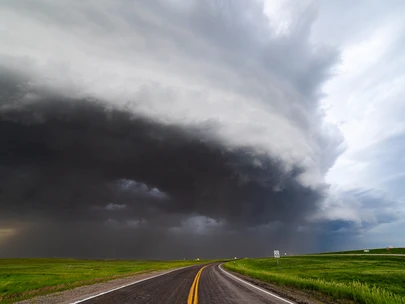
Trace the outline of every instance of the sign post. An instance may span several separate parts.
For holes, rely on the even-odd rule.
[[[280,254],[279,250],[274,250],[274,258],[276,258],[277,262],[277,267],[279,272],[279,262]]]

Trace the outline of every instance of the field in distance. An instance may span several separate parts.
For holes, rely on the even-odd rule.
[[[277,267],[277,259],[273,258],[251,259],[244,259],[226,263],[225,268],[259,280],[296,289],[305,290],[312,296],[328,299],[336,303],[398,304],[405,304],[405,256],[369,255],[311,255],[307,256],[301,256],[283,257],[279,259],[280,268]]]
[[[141,273],[168,269],[186,266],[205,262],[203,261],[150,261],[128,260],[87,260],[65,259],[0,259],[0,303],[11,303],[36,296],[74,288],[79,286],[92,284]]]
[[[336,252],[331,252],[321,253],[324,254],[404,254],[405,256],[405,248],[388,248],[388,251],[387,248],[370,249],[364,248],[368,250],[370,251],[368,252],[364,252],[364,249],[362,250],[355,250]]]

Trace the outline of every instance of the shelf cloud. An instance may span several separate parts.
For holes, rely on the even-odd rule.
[[[316,4],[301,8],[299,22],[290,23],[282,32],[271,27],[262,2],[248,1],[213,1],[92,1],[76,4],[66,1],[32,1],[28,3],[5,1],[0,4],[0,23],[8,23],[7,30],[1,30],[0,63],[0,132],[2,140],[0,151],[0,229],[7,236],[0,238],[0,256],[54,256],[152,258],[181,258],[199,253],[211,257],[225,255],[263,255],[276,245],[289,250],[304,251],[318,249],[319,221],[333,221],[332,212],[321,213],[330,195],[330,185],[325,182],[325,175],[346,147],[339,127],[326,121],[320,105],[323,84],[330,79],[340,56],[336,48],[311,41],[311,28],[317,17]]]

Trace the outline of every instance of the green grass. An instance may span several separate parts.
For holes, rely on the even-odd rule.
[[[203,262],[187,261],[136,261],[114,260],[86,260],[64,259],[0,259],[0,303],[11,303],[36,296],[60,291],[84,285],[105,281],[116,278],[124,277],[138,273],[169,269],[186,266]]]
[[[389,304],[394,303],[405,304],[405,257],[399,256],[340,256],[314,255],[308,256],[284,257],[280,259],[280,270],[277,269],[277,262],[275,258],[259,259],[245,259],[226,263],[225,268],[263,281],[321,293],[336,299],[351,301],[355,303],[374,304]]]
[[[347,251],[335,252],[331,252],[321,253],[324,254],[405,254],[405,248],[391,248],[388,250],[385,248],[381,248],[377,249],[369,249],[369,253],[364,253],[364,250],[355,250]]]

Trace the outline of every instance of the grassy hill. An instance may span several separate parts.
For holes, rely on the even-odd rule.
[[[369,250],[368,254],[399,254],[405,254],[405,248],[391,248],[388,250],[385,248],[380,248],[376,249],[369,249]],[[322,254],[367,254],[367,253],[364,252],[364,250],[353,250],[349,251],[334,252],[320,253]],[[368,249],[369,248],[366,248],[364,249]]]

